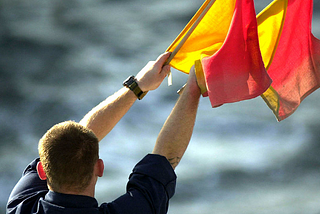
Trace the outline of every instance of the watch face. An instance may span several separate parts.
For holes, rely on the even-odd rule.
[[[128,87],[134,83],[135,81],[135,77],[133,76],[128,77],[124,82],[123,85]]]

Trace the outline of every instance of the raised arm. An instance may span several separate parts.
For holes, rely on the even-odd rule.
[[[92,130],[100,141],[108,134],[119,121],[127,112],[136,100],[137,96],[131,90],[126,87],[124,87],[112,95],[88,112],[80,122],[80,124]],[[158,88],[167,74],[169,73],[170,69],[170,65],[163,66],[165,62],[171,54],[169,53],[165,53],[160,55],[156,61],[151,61],[137,74],[136,79],[138,85],[143,92],[146,92]]]
[[[191,138],[195,122],[198,106],[200,95],[200,90],[197,84],[195,75],[194,68],[191,68],[189,76],[188,81],[184,90],[180,96],[176,104],[171,113],[167,119],[157,139],[156,144],[152,153],[162,155],[167,158],[174,169],[180,161],[188,145]]]

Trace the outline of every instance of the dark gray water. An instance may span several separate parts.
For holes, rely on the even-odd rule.
[[[5,204],[12,188],[19,178],[25,165],[37,156],[37,142],[46,130],[56,123],[70,119],[79,121],[85,113],[102,100],[120,88],[123,80],[129,75],[137,73],[149,60],[153,60],[168,47],[203,2],[202,0],[165,0],[161,1],[149,0],[54,0],[0,0],[0,166],[0,213],[4,213]],[[316,91],[305,100],[294,115],[279,124],[261,98],[222,106],[213,110],[206,98],[201,100],[195,131],[190,146],[177,170],[178,182],[176,194],[171,202],[169,213],[236,214],[272,214],[313,214],[320,213],[320,128],[320,92]],[[97,196],[99,202],[110,201],[124,192],[127,178],[134,164],[152,149],[159,130],[172,108],[178,96],[175,92],[187,79],[186,75],[173,70],[174,85],[168,88],[164,82],[157,91],[150,92],[144,100],[137,103],[101,144],[101,157],[105,160],[106,169],[104,178],[98,181]],[[313,32],[320,39],[320,0],[314,0],[314,9]],[[265,0],[255,0],[258,12],[271,1]]]

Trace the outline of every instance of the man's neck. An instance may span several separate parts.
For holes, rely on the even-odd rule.
[[[81,195],[85,196],[94,197],[95,193],[95,185],[93,188],[89,186],[91,186],[90,184],[85,190],[80,192],[78,191],[73,191],[65,189],[53,190],[55,189],[53,189],[48,185],[49,190],[51,190],[51,191],[60,193],[64,194],[77,195]]]

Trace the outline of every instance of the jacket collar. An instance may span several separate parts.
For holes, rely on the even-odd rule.
[[[98,207],[98,203],[96,199],[92,197],[80,195],[75,195],[58,193],[53,191],[49,191],[46,195],[45,197],[45,201],[59,206],[71,208],[92,208],[92,207],[96,208]]]

